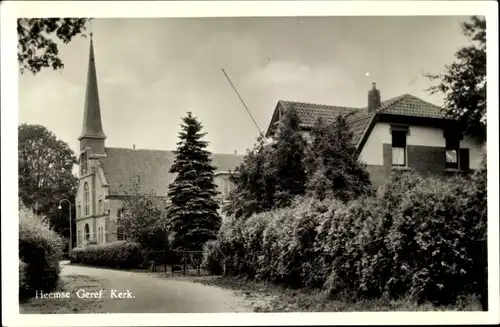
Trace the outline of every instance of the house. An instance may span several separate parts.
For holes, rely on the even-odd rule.
[[[332,123],[338,115],[344,115],[353,133],[353,140],[356,146],[359,160],[365,163],[370,174],[372,182],[375,186],[381,186],[387,182],[391,170],[411,168],[423,175],[444,176],[448,174],[466,173],[480,165],[484,146],[467,135],[462,135],[457,127],[456,122],[446,117],[443,109],[409,94],[401,95],[381,102],[380,92],[374,82],[371,89],[368,93],[368,102],[366,107],[362,108],[283,101],[278,101],[265,136],[272,138],[275,134],[277,125],[283,112],[294,107],[301,121],[302,134],[308,139],[311,128],[320,116],[325,123]]]
[[[131,193],[135,185],[139,185],[141,192],[154,192],[158,199],[166,204],[167,185],[173,181],[175,176],[168,172],[174,160],[174,155],[172,151],[138,149],[132,148],[114,148],[105,146],[106,137],[102,125],[93,44],[91,40],[82,132],[78,139],[80,144],[79,165],[79,181],[75,200],[76,210],[77,247],[81,247],[91,241],[101,244],[125,238],[120,222],[121,212],[123,202]],[[219,199],[221,208],[228,200],[228,196],[232,186],[229,180],[230,171],[234,170],[242,161],[244,157],[233,154],[212,154],[212,164],[217,168],[214,178],[221,194]]]

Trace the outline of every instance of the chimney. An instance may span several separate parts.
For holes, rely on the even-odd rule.
[[[237,155],[237,151],[235,149],[234,153],[235,157]]]
[[[376,83],[372,83],[372,88],[368,93],[368,112],[375,112],[381,105],[380,92],[376,87]]]
[[[133,148],[135,151],[136,147],[135,144],[133,144]]]

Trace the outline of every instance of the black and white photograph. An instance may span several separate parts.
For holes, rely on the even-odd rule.
[[[43,2],[54,9],[2,2],[2,287],[9,285],[9,297],[1,296],[9,303],[9,325],[64,326],[178,324],[294,324],[349,324],[365,317],[364,323],[375,323],[369,314],[384,313],[403,323],[440,313],[460,321],[499,322],[498,239],[498,201],[489,199],[498,199],[498,22],[496,2],[479,2],[452,2],[400,1],[247,1],[190,3],[183,1],[106,2]],[[169,314],[188,314],[186,319],[169,320]],[[217,315],[192,321],[204,312]],[[439,323],[435,315],[422,321]],[[335,318],[348,312],[354,318]]]

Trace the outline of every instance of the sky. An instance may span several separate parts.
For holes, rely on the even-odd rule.
[[[442,105],[443,94],[431,95],[426,90],[431,84],[422,74],[427,72],[440,73],[453,61],[455,50],[469,42],[461,33],[460,23],[468,17],[411,16],[345,17],[186,18],[152,18],[94,19],[92,25],[103,129],[107,136],[106,147],[115,147],[170,150],[175,148],[182,118],[189,110],[202,121],[211,152],[242,154],[255,143],[259,132],[223,73],[224,69],[239,92],[262,131],[266,130],[278,100],[298,101],[334,105],[362,107],[367,105],[367,93],[374,81],[384,100],[407,92],[437,105]],[[40,124],[52,131],[75,151],[79,151],[77,138],[82,130],[84,100],[89,51],[89,38],[76,37],[71,43],[60,46],[60,56],[65,65],[62,71],[44,70],[36,75],[28,73],[19,76],[19,123]]]

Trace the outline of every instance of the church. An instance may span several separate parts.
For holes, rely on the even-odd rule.
[[[272,139],[276,136],[278,125],[284,113],[293,107],[299,115],[301,134],[310,141],[310,131],[319,117],[326,123],[333,123],[338,115],[344,115],[353,135],[353,144],[356,148],[358,159],[366,165],[372,184],[378,188],[384,188],[392,172],[411,169],[425,176],[430,175],[444,177],[470,173],[479,167],[487,145],[463,134],[457,126],[455,121],[447,116],[442,108],[406,93],[381,102],[380,92],[374,83],[368,93],[367,106],[361,108],[278,100],[265,137]],[[80,161],[79,181],[76,199],[77,246],[81,247],[90,241],[101,244],[126,238],[120,223],[121,209],[123,201],[137,182],[143,192],[153,192],[161,199],[166,201],[167,185],[174,181],[174,176],[168,172],[174,160],[173,151],[115,148],[105,147],[106,136],[102,127],[93,46],[91,39],[82,133],[78,139],[80,143]],[[232,188],[229,178],[230,173],[243,161],[243,156],[213,153],[212,158],[213,165],[217,167],[215,181],[219,188],[221,206],[225,203]]]
[[[162,201],[166,204],[167,185],[174,181],[175,175],[168,172],[174,160],[174,155],[172,151],[142,149],[106,147],[105,141],[106,137],[102,125],[93,43],[91,38],[85,98],[82,133],[78,138],[80,148],[78,182],[77,192],[75,197],[76,215],[76,247],[82,247],[90,242],[100,244],[127,239],[120,222],[121,210],[124,199],[130,194],[135,185],[139,185],[141,192],[153,192]],[[229,179],[230,172],[234,170],[242,161],[244,157],[233,154],[224,154],[212,153],[212,164],[217,168],[215,174],[215,182],[218,186],[220,195],[218,200],[221,207],[228,201],[230,192],[233,187]]]

